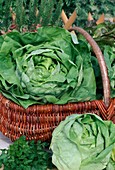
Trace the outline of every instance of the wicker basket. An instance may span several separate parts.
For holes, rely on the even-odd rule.
[[[0,131],[5,135],[11,139],[13,141],[20,137],[21,135],[25,135],[27,138],[27,140],[33,140],[31,139],[37,140],[39,139],[43,141],[51,139],[52,132],[56,126],[60,123],[60,121],[64,120],[66,116],[77,113],[78,114],[82,114],[88,112],[93,113],[98,115],[103,118],[101,119],[108,120],[112,120],[115,124],[115,99],[111,99],[110,96],[110,82],[109,82],[107,69],[101,50],[93,39],[86,31],[81,28],[77,27],[75,27],[70,29],[81,33],[87,40],[92,47],[95,54],[98,60],[101,71],[102,78],[103,84],[103,89],[104,99],[102,100],[89,101],[87,102],[70,103],[63,105],[56,105],[52,104],[42,105],[35,105],[31,106],[26,109],[5,98],[1,93],[0,96]]]

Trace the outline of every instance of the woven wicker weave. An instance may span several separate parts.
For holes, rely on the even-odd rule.
[[[98,60],[100,66],[103,83],[104,99],[105,100],[99,100],[84,102],[75,103],[71,103],[63,105],[56,105],[52,104],[42,105],[35,105],[31,106],[26,109],[5,98],[1,93],[0,96],[0,131],[5,135],[11,139],[13,141],[20,137],[18,136],[25,135],[27,138],[27,140],[33,140],[31,139],[37,140],[39,139],[43,141],[51,139],[52,132],[56,126],[60,123],[60,121],[64,120],[66,116],[77,113],[79,114],[83,114],[87,112],[94,113],[103,118],[101,119],[108,120],[112,120],[115,124],[115,99],[111,99],[110,96],[110,84],[109,82],[107,68],[101,51],[97,44],[87,32],[81,28],[77,27],[73,27],[75,28],[71,28],[71,30],[76,30],[82,34],[87,40],[92,47],[95,54]]]

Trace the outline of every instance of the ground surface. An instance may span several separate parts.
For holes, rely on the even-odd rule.
[[[0,131],[0,149],[8,148],[8,146],[12,143],[9,138],[5,137]]]
[[[9,147],[8,146],[12,143],[9,138],[5,137],[0,131],[0,149],[4,149]],[[0,168],[0,170],[3,170],[3,168]],[[0,151],[0,153],[1,153],[1,152]]]

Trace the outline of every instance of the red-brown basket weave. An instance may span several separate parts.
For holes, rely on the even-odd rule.
[[[100,49],[96,43],[93,39],[86,31],[81,28],[77,27],[73,27],[75,28],[71,28],[71,30],[76,30],[82,34],[86,39],[92,47],[95,54],[98,60],[101,72],[103,84],[104,98],[103,100],[98,100],[85,102],[71,103],[63,105],[48,104],[46,105],[35,105],[31,106],[26,109],[16,104],[10,100],[5,98],[1,93],[0,96],[0,131],[5,135],[11,139],[13,141],[20,137],[21,135],[25,135],[27,138],[27,140],[33,140],[31,139],[37,140],[39,139],[43,141],[51,139],[51,136],[54,129],[60,122],[60,121],[64,120],[66,116],[77,113],[77,114],[92,113],[99,115],[102,119],[107,120],[112,120],[115,124],[115,98],[113,99],[110,98],[110,84],[108,76],[107,68],[105,63],[104,58]]]

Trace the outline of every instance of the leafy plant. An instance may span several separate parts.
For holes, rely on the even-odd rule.
[[[81,40],[79,44],[74,44],[70,33],[64,29],[56,27],[40,27],[36,33],[20,33],[16,31],[7,34],[0,37],[0,61],[1,65],[0,70],[0,90],[3,94],[3,95],[17,103],[25,108],[33,104],[42,104],[51,103],[60,104],[64,104],[71,101],[71,102],[92,100],[95,99],[96,92],[95,79],[93,70],[91,62],[91,57],[90,52],[88,46],[85,42]]]
[[[25,23],[25,12],[24,7],[23,0],[19,0],[21,1],[17,0],[16,3],[16,21],[17,29],[21,28]]]
[[[45,142],[38,141],[36,144],[34,141],[26,141],[26,140],[25,136],[22,136],[11,145],[9,146],[8,150],[3,148],[2,153],[0,156],[0,167],[1,167],[3,163],[4,167],[4,170],[47,170],[47,168],[52,168],[53,166],[52,162],[51,161],[51,156],[52,156],[50,151],[47,151],[49,146],[49,143]]]
[[[99,45],[102,50],[103,50],[104,45],[115,46],[115,26],[114,22],[113,24],[108,23],[110,22],[106,22],[98,25],[96,25],[92,27],[86,28],[86,29],[89,33],[95,40]]]
[[[60,25],[60,20],[59,20],[62,8],[63,3],[62,0],[40,0],[19,0],[21,1],[15,0],[9,0],[5,1],[3,0],[0,4],[0,9],[2,16],[0,16],[1,25],[0,26],[0,30],[4,30],[6,33],[6,31],[14,29],[14,28],[21,32],[25,31],[35,31],[37,26],[42,25],[42,26],[51,25]],[[15,14],[15,24],[13,17]],[[12,26],[13,24],[13,28]]]
[[[88,11],[89,12],[91,12],[94,18],[94,21],[98,19],[100,14],[104,13],[107,17],[113,17],[115,16],[115,12],[113,9],[114,4],[114,0],[97,0],[99,1],[89,0],[84,1],[78,0],[51,0],[19,0],[21,1],[15,0],[1,0],[0,3],[0,27],[1,31],[2,29],[6,31],[9,29],[12,24],[12,14],[10,10],[12,7],[13,12],[17,15],[16,19],[17,29],[21,31],[23,30],[22,27],[26,28],[26,30],[32,31],[36,29],[37,24],[41,24],[42,26],[49,25],[55,25],[59,26],[63,25],[60,18],[61,10],[64,9],[68,17],[71,15],[76,8],[77,14],[77,18],[75,22],[75,25],[86,28],[87,24]]]
[[[114,168],[115,162],[115,155],[114,151],[115,147],[115,124],[114,124],[110,121],[103,121],[100,117],[93,114],[86,113],[88,114],[84,114],[80,115],[76,114],[69,116],[62,122],[59,125],[53,132],[52,140],[51,142],[51,146],[50,146],[53,152],[53,155],[52,160],[54,164],[60,170],[71,170],[69,169],[76,170],[87,170],[91,169],[98,170],[102,170],[107,167],[108,169],[106,170],[112,170],[111,167]],[[111,157],[112,159],[109,158]]]
[[[74,0],[68,1],[70,0],[63,0],[64,3],[63,8],[66,12],[66,13],[69,17],[76,7],[77,17],[77,18],[75,22],[75,25],[79,25],[78,26],[86,28],[87,26],[87,22],[88,14],[89,12],[93,15],[94,21],[95,19],[96,21],[103,12],[108,19],[108,17],[110,18],[115,16],[115,10],[113,8],[114,4],[114,0],[97,0],[99,1],[91,0],[87,0],[83,1],[79,0]]]

